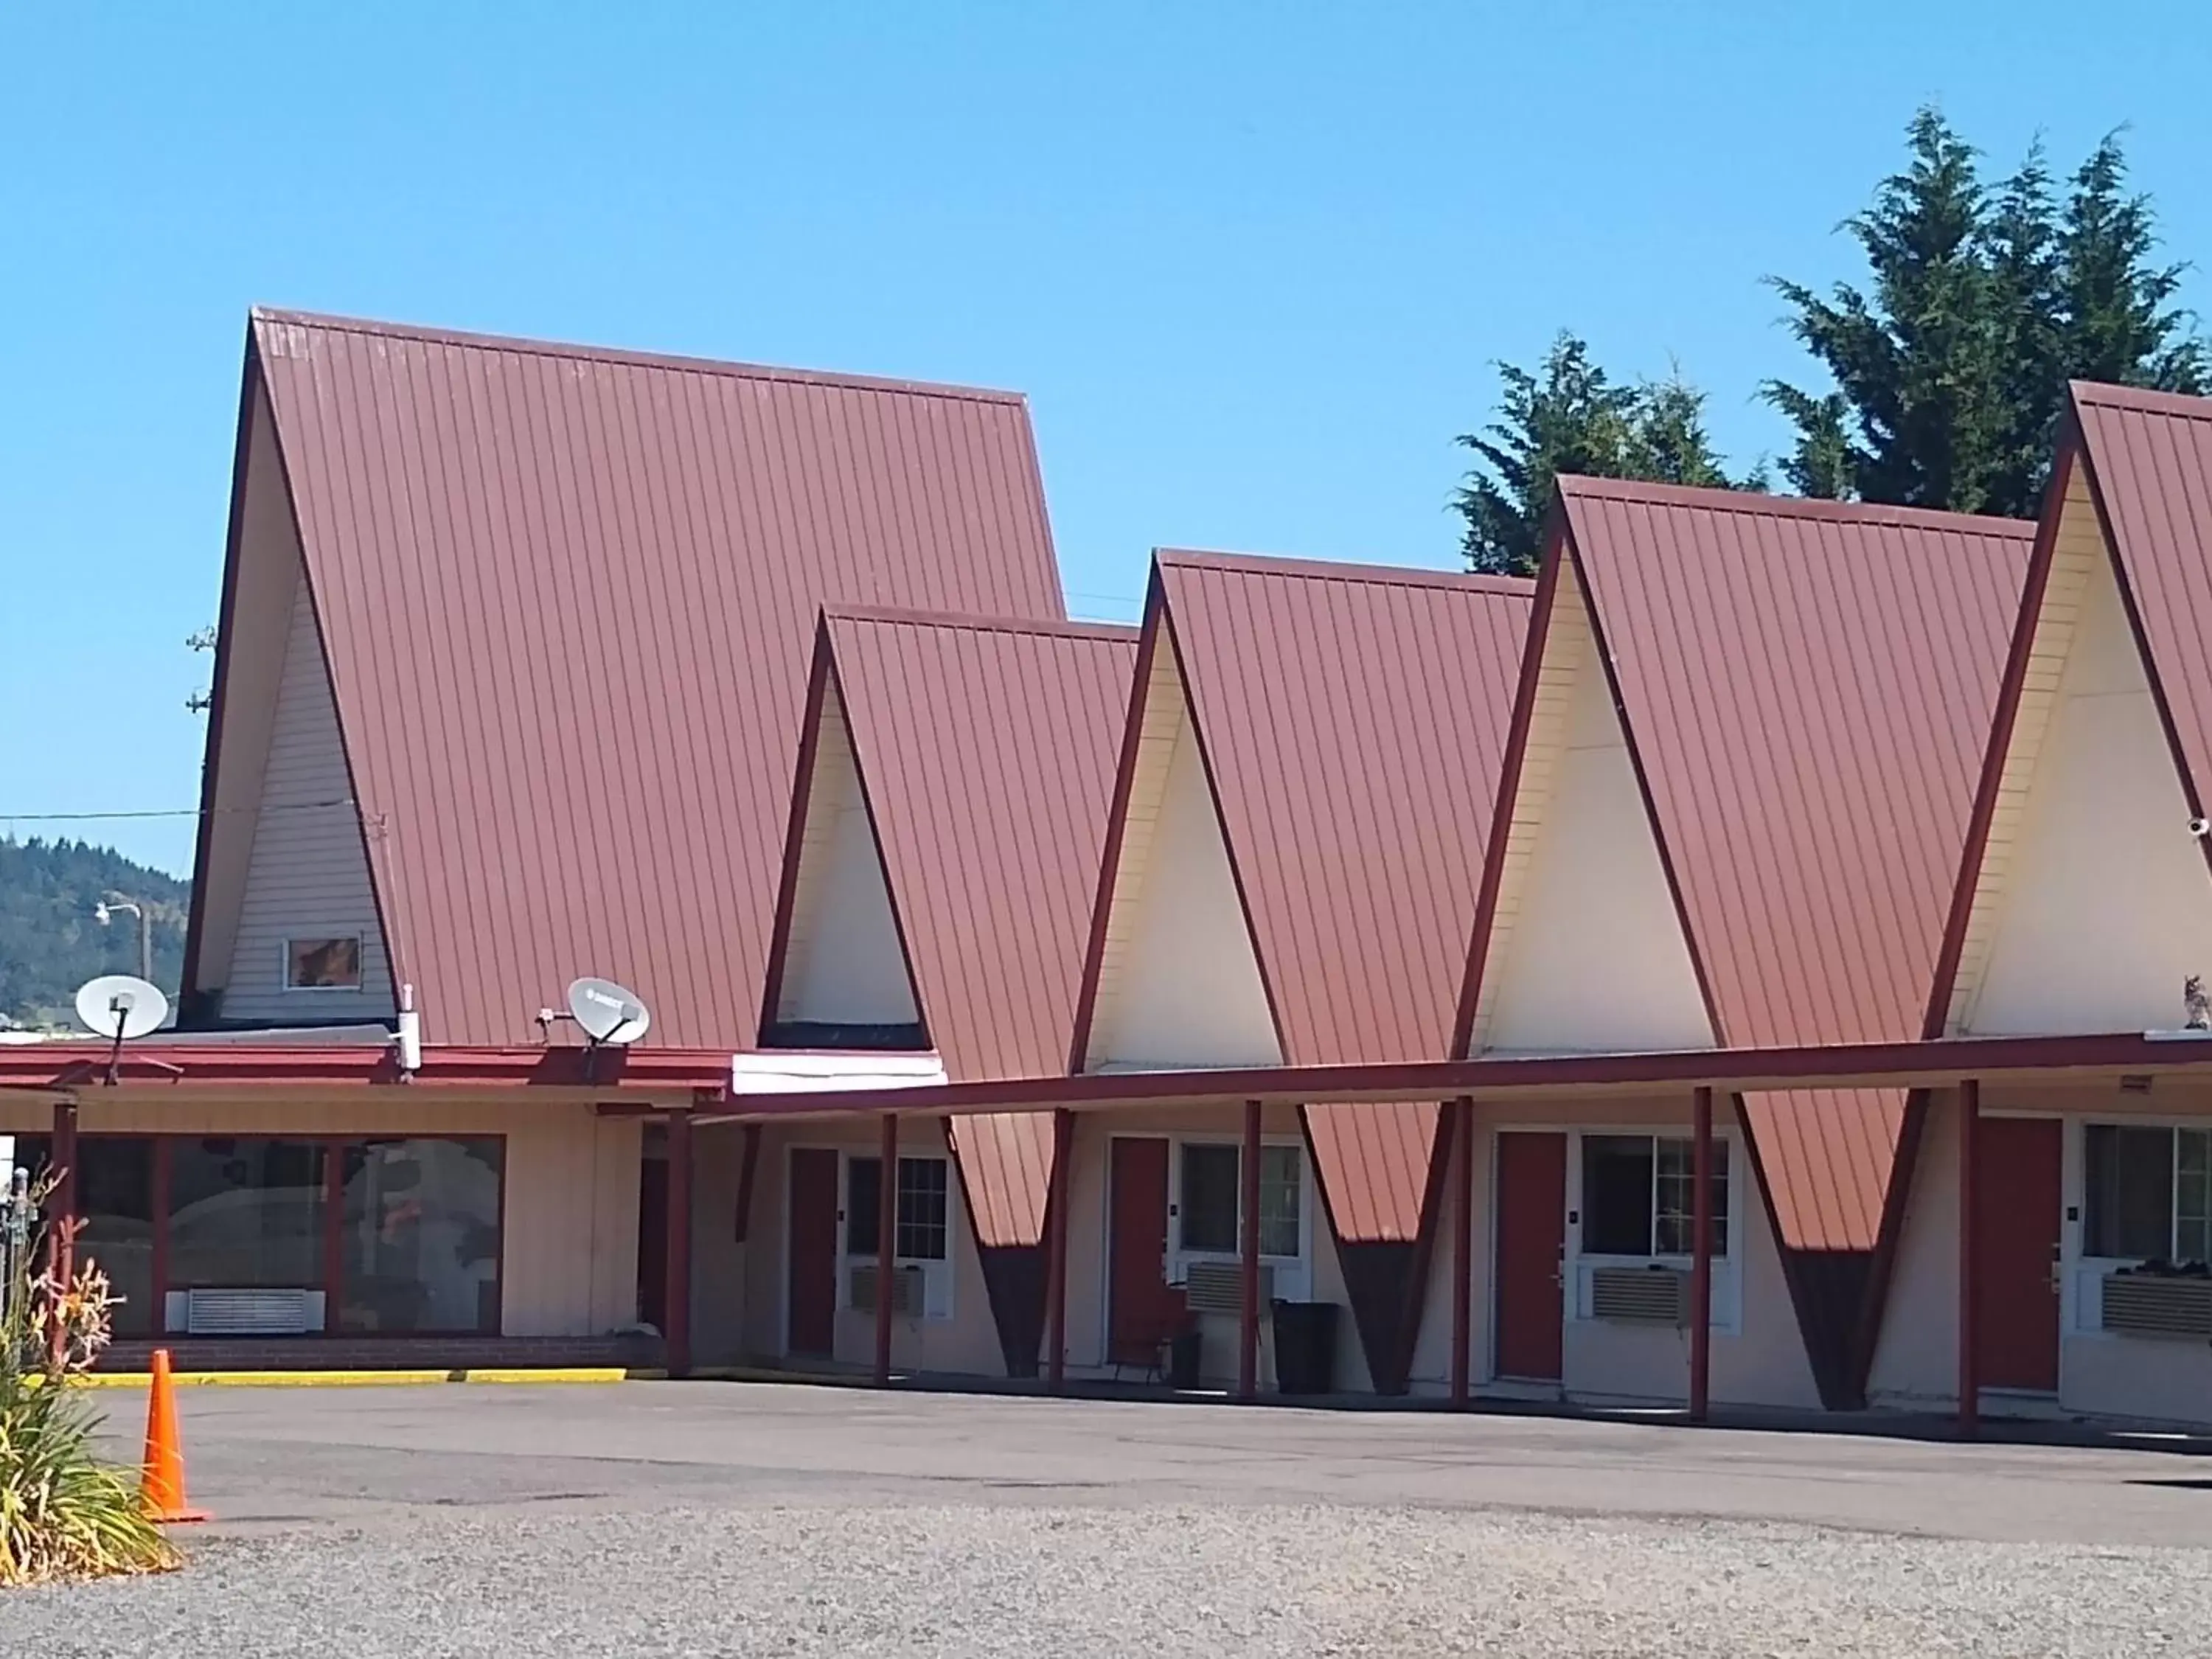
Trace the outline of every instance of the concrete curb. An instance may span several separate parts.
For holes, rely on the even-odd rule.
[[[666,1372],[658,1368],[596,1367],[495,1368],[326,1370],[255,1370],[175,1372],[171,1378],[176,1387],[362,1388],[475,1384],[599,1384],[665,1379]],[[149,1372],[97,1372],[75,1379],[73,1385],[95,1389],[142,1389],[150,1386]]]

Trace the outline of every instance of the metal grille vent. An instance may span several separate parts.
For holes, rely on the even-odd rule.
[[[1680,1326],[1686,1322],[1689,1300],[1687,1274],[1668,1267],[1595,1267],[1592,1273],[1592,1314],[1599,1320]]]
[[[1185,1285],[1187,1307],[1192,1313],[1240,1315],[1243,1308],[1243,1272],[1241,1263],[1224,1261],[1196,1261],[1188,1266]],[[1259,1302],[1263,1307],[1273,1299],[1273,1267],[1262,1263],[1259,1273]]]
[[[2198,1339],[2212,1338],[2212,1279],[2185,1279],[2124,1273],[2106,1277],[2102,1286],[2101,1327],[2108,1332],[2139,1336]]]
[[[924,1310],[923,1272],[919,1267],[894,1268],[892,1311],[897,1316],[918,1318]],[[855,1312],[875,1313],[878,1273],[877,1263],[853,1263],[848,1269],[848,1307]]]
[[[281,1335],[306,1334],[309,1328],[309,1292],[301,1289],[195,1289],[186,1292],[186,1330],[191,1335]]]

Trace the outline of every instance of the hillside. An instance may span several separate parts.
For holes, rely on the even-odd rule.
[[[189,884],[128,859],[113,850],[78,842],[0,839],[0,1017],[25,1025],[73,1024],[72,1001],[76,988],[97,974],[139,971],[137,919],[125,913],[105,927],[95,919],[94,906],[111,894],[148,902],[153,920],[153,978],[173,999],[179,981]]]

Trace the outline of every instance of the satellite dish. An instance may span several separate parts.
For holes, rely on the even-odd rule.
[[[158,1029],[168,1016],[168,1002],[163,993],[152,983],[131,975],[111,975],[94,978],[81,988],[76,997],[76,1011],[80,1020],[90,1031],[117,1043],[144,1036]]]
[[[574,981],[568,989],[568,1002],[574,1018],[594,1045],[628,1046],[643,1036],[650,1025],[650,1013],[641,999],[618,983],[602,978],[585,977]]]

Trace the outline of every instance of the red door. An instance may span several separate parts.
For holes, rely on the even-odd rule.
[[[1551,1133],[1501,1133],[1497,1142],[1495,1280],[1497,1370],[1502,1377],[1553,1381],[1562,1378],[1563,1296],[1561,1280],[1565,1234],[1566,1136]]]
[[[794,1354],[830,1355],[834,1352],[838,1233],[838,1153],[830,1150],[798,1148],[791,1151],[788,1228],[788,1352]]]
[[[1979,1122],[1975,1238],[1975,1346],[1978,1378],[1982,1386],[2054,1393],[2058,1385],[2059,1301],[2054,1281],[2061,1221],[2062,1123],[2054,1119],[1984,1117]]]
[[[1181,1323],[1185,1315],[1184,1295],[1166,1284],[1167,1216],[1169,1200],[1169,1141],[1164,1138],[1115,1137],[1110,1142],[1109,1356],[1118,1363],[1152,1364],[1161,1342]]]

